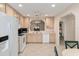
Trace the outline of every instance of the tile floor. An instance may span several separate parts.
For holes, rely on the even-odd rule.
[[[22,56],[55,56],[54,53],[54,48],[55,44],[27,44],[27,45],[24,51],[21,55]]]

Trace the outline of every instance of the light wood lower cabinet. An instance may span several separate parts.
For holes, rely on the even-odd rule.
[[[41,33],[28,33],[27,36],[27,43],[43,43],[43,34]],[[55,33],[49,33],[49,43],[55,43],[56,38],[55,37]]]
[[[56,37],[55,33],[50,33],[49,36],[49,42],[51,43],[55,43],[56,41]]]
[[[30,43],[41,43],[42,41],[42,34],[41,33],[37,34],[31,33],[29,35],[28,33],[27,42]]]

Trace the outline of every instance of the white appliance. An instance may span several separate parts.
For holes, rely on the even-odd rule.
[[[18,40],[19,44],[19,55],[22,54],[26,46],[26,33],[23,33],[23,35],[18,37],[20,38],[18,39],[19,41]]]
[[[49,33],[48,32],[44,32],[43,35],[43,43],[49,43]]]
[[[8,40],[1,42],[0,43],[0,55],[4,55],[2,56],[6,55],[7,57],[7,55],[10,56],[17,56],[18,54],[18,29],[19,25],[18,21],[15,17],[3,15],[0,13],[0,37],[2,37],[8,35]]]

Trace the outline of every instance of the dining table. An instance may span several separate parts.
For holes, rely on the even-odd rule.
[[[75,48],[71,48],[73,49],[64,49],[62,52],[62,56],[79,56],[79,49]]]

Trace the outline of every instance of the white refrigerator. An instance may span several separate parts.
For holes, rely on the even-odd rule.
[[[0,51],[0,56],[17,56],[18,54],[18,30],[19,24],[18,20],[14,17],[10,16],[0,15]],[[1,41],[2,40],[4,40],[1,38],[5,36],[8,36],[8,39],[3,41]]]

